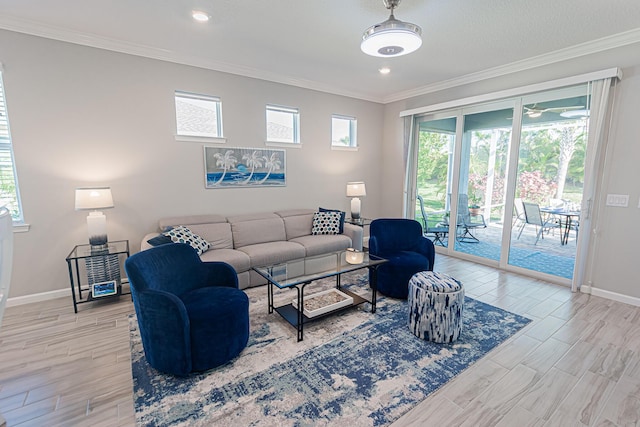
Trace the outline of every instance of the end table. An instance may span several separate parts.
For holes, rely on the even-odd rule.
[[[88,244],[76,245],[66,258],[68,268],[74,308],[74,313],[78,312],[77,308],[79,304],[130,294],[130,290],[123,292],[122,285],[128,283],[128,279],[121,277],[121,267],[124,261],[130,254],[128,240],[111,241],[103,248],[98,249]],[[87,276],[84,285],[82,277]],[[84,263],[79,262],[84,259]]]

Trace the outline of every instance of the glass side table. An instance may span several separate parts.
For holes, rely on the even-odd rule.
[[[76,245],[66,258],[68,268],[74,308],[74,313],[78,312],[77,306],[79,304],[131,294],[130,289],[123,292],[123,284],[128,285],[128,278],[121,278],[122,265],[130,253],[128,240],[107,242],[106,247],[97,249],[88,244]]]
[[[373,220],[368,218],[360,218],[356,219],[350,218],[346,218],[345,221],[347,223],[360,226],[362,227],[370,225]]]

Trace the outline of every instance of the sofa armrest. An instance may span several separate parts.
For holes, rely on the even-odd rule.
[[[363,227],[345,222],[344,225],[344,229],[343,234],[351,238],[352,243],[352,247],[357,250],[362,251],[363,247]]]

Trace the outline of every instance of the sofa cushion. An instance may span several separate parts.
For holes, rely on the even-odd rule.
[[[311,234],[316,235],[334,235],[339,233],[340,225],[340,220],[341,214],[338,212],[316,212],[313,218],[312,229]]]
[[[352,241],[348,236],[341,234],[337,235],[313,235],[303,236],[290,240],[293,242],[298,243],[304,247],[305,249],[306,256],[313,256],[336,251],[344,250],[352,246]]]
[[[223,223],[217,223],[199,224],[189,225],[189,229],[203,238],[208,241],[210,245],[210,249],[233,249],[233,241],[231,229],[231,225],[226,222]]]
[[[286,241],[286,236],[283,219],[278,215],[271,213],[264,214],[242,215],[227,218],[228,222],[230,223],[233,237],[234,248],[238,249],[247,246],[258,244],[271,242]]]
[[[183,226],[180,226],[172,228],[172,229],[162,234],[169,236],[173,242],[178,243],[184,243],[188,244],[197,251],[198,255],[200,255],[209,249],[209,243],[201,237],[194,233],[188,228]]]
[[[275,241],[277,242],[262,243],[238,248],[238,250],[246,253],[251,258],[251,267],[263,266],[305,257],[307,252],[304,247],[299,243],[284,241]]]
[[[239,273],[248,271],[251,267],[250,259],[248,255],[244,252],[232,249],[214,249],[203,253],[200,257],[203,262],[210,262],[219,261],[228,263]]]
[[[292,215],[283,217],[283,218],[287,240],[290,240],[302,236],[310,235],[311,233],[314,214],[312,210],[311,212],[298,215]]]

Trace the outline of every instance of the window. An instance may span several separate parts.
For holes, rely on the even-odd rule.
[[[194,137],[217,138],[223,138],[221,102],[220,98],[212,96],[176,91],[175,97],[177,137]]]
[[[24,222],[18,188],[17,178],[14,165],[14,160],[10,132],[8,115],[1,72],[0,75],[0,206],[5,205],[10,211],[14,222],[19,223]]]
[[[299,116],[299,109],[293,108],[278,106],[266,105],[266,128],[267,142],[300,144],[300,140],[299,129],[300,125]]]
[[[353,148],[357,147],[357,134],[356,130],[357,126],[357,120],[352,117],[337,115],[332,115],[332,139],[331,143],[332,147],[341,147],[345,148],[349,147]]]

